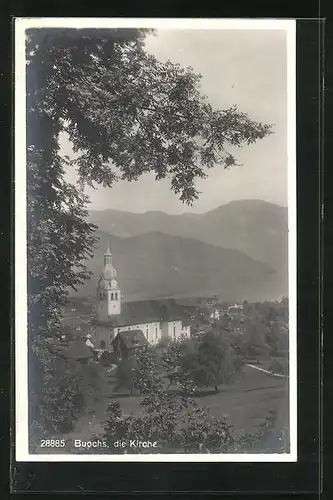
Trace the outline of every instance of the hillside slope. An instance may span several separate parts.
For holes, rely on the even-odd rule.
[[[267,265],[252,259],[240,251],[233,249],[227,249],[205,243],[197,240],[164,234],[160,232],[152,232],[128,238],[119,238],[100,231],[98,234],[100,239],[93,258],[87,264],[94,274],[94,278],[81,287],[78,293],[81,296],[94,296],[96,292],[97,278],[103,267],[103,256],[109,237],[114,265],[117,271],[119,281],[125,300],[137,300],[150,298],[196,296],[218,294],[223,300],[263,300],[276,297],[280,292],[279,280],[275,271]]]
[[[121,237],[130,237],[157,231],[170,235],[194,239],[225,248],[232,248],[245,253],[252,258],[273,267],[286,283],[287,271],[288,233],[288,213],[286,208],[259,200],[236,200],[204,214],[195,214],[187,213],[179,215],[171,215],[160,212],[149,212],[138,214],[114,210],[94,211],[90,212],[90,220],[96,224],[100,230]]]

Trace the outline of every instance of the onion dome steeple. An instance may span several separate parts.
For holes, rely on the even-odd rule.
[[[116,280],[117,276],[116,271],[113,265],[112,260],[112,255],[110,249],[110,244],[108,240],[108,244],[106,252],[104,254],[104,267],[100,277],[99,285],[108,288],[117,288],[118,284]]]

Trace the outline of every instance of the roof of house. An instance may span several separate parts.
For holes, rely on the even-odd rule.
[[[187,320],[188,316],[184,307],[176,303],[175,299],[169,298],[171,299],[151,300],[145,300],[133,302],[124,302],[122,305],[122,313],[119,315],[111,317],[108,323],[114,327],[156,322],[167,321]]]
[[[67,348],[61,351],[61,355],[67,358],[76,359],[76,360],[83,359],[87,359],[93,357],[93,354],[92,349],[87,346],[85,342],[85,339],[79,339],[75,341]]]
[[[142,347],[148,345],[148,342],[145,337],[142,331],[137,329],[136,330],[122,331],[118,333],[112,342],[113,345],[115,342],[120,340],[127,348]]]

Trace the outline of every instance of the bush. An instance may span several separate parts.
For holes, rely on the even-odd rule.
[[[196,401],[187,397],[166,393],[157,385],[148,385],[141,391],[144,398],[141,403],[142,411],[140,415],[124,416],[118,402],[113,402],[109,405],[108,412],[109,417],[106,423],[104,437],[113,453],[238,453],[273,453],[282,453],[287,451],[284,449],[285,443],[281,438],[281,434],[275,427],[275,415],[268,417],[257,433],[253,434],[244,433],[240,435],[235,433],[231,424],[226,418],[215,419],[210,416],[208,410],[199,406]],[[142,441],[157,442],[156,448],[129,448],[128,443],[135,437]],[[125,448],[117,448],[112,445],[119,440],[126,442]],[[111,453],[106,449],[104,453]]]
[[[164,337],[160,339],[157,345],[159,348],[164,349],[168,347],[172,342],[172,338],[171,340],[170,337]]]
[[[108,410],[109,418],[106,424],[104,438],[110,446],[117,440],[130,441],[135,435],[139,440],[157,442],[157,447],[148,449],[118,449],[114,448],[113,452],[120,453],[128,452],[133,453],[155,452],[160,453],[205,453],[234,451],[237,441],[231,433],[231,427],[226,419],[212,420],[206,410],[195,405],[193,401],[173,394],[160,393],[147,396],[142,403],[143,411],[140,416],[132,416],[125,417],[122,413],[118,402],[111,403]]]
[[[103,352],[100,358],[100,362],[101,362],[103,366],[110,366],[114,364],[118,365],[120,363],[120,359],[119,358],[115,352]]]
[[[30,351],[29,360],[29,415],[31,444],[38,441],[42,435],[48,435],[58,433],[66,433],[72,430],[79,417],[87,407],[100,397],[101,383],[100,372],[101,366],[97,364],[82,365],[75,361],[62,358],[58,353],[52,351],[46,342],[42,340],[34,344],[34,349]]]
[[[288,355],[289,350],[275,350],[271,351],[271,357],[274,358],[284,358],[286,359]]]
[[[232,345],[230,338],[220,332],[207,332],[198,339],[196,343],[191,345],[191,350],[187,350],[181,360],[181,364],[188,373],[193,382],[199,387],[208,387],[213,386],[217,391],[219,385],[232,383],[240,372],[242,368],[242,357]]]
[[[71,431],[78,417],[85,407],[85,399],[80,387],[82,381],[78,367],[73,361],[65,360],[59,356],[55,355],[49,355],[50,359],[45,364],[39,360],[40,374],[40,378],[41,384],[39,393],[34,395],[34,407],[32,410],[32,426],[39,429],[46,434],[50,433],[65,432]]]
[[[117,368],[116,375],[118,379],[118,387],[123,387],[130,390],[131,394],[132,394],[134,386],[134,373],[133,375],[134,370],[137,366],[137,360],[135,356],[131,356],[128,358],[123,358],[120,362]]]
[[[260,357],[267,357],[269,352],[269,348],[267,346],[263,345],[264,346],[256,345],[250,345],[248,348],[248,356],[251,357],[257,358]]]
[[[271,372],[280,374],[284,375],[288,375],[289,371],[289,364],[287,359],[276,357],[278,358],[273,358],[270,365],[270,368],[269,368]]]
[[[102,382],[103,370],[102,366],[98,363],[91,363],[84,365],[76,362],[77,367],[76,367],[80,382],[79,386],[80,392],[84,397],[85,401],[85,407],[88,407],[94,404],[96,401],[101,399],[102,391]]]

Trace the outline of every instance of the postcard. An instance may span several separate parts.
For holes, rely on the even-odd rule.
[[[296,20],[75,18],[17,18],[15,22],[15,437],[17,461],[48,462],[297,462],[296,197]]]

